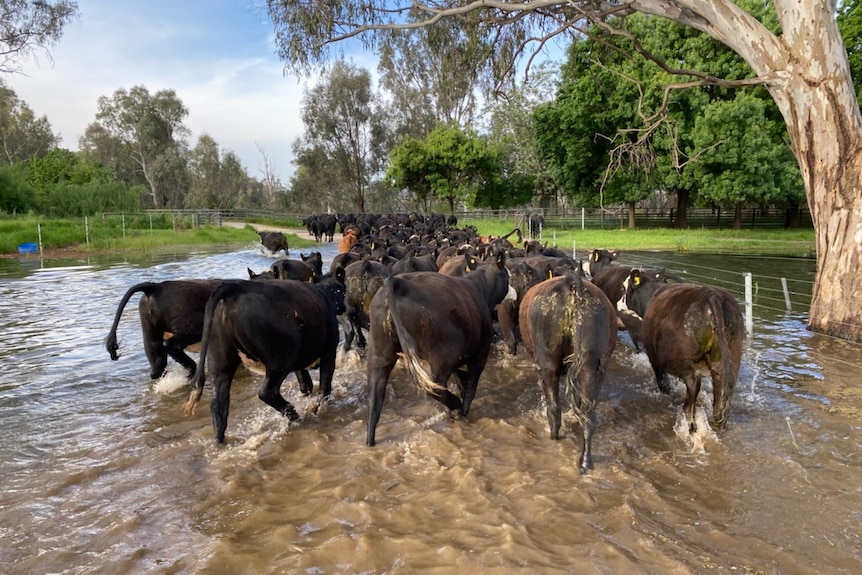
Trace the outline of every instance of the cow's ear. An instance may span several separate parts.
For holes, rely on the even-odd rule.
[[[505,265],[506,259],[506,254],[505,250],[500,250],[498,254],[497,253],[497,257],[496,264],[497,262],[497,267],[501,269],[506,266]]]
[[[342,266],[338,266],[335,271],[335,275],[336,279],[339,283],[344,284],[346,275],[345,268]]]
[[[618,258],[620,253],[618,250],[614,250],[616,251],[611,252],[611,259],[614,260]]]
[[[638,286],[641,282],[640,270],[634,269],[631,272],[632,285],[633,284],[634,286]]]
[[[256,275],[250,268],[247,268],[248,276],[249,274],[249,279],[252,279],[257,276]]]
[[[599,252],[594,250],[592,254],[593,260],[597,262],[599,261]]]

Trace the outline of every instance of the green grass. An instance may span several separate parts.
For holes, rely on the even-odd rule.
[[[249,224],[239,229],[226,226],[195,226],[193,222],[172,220],[161,216],[152,219],[152,228],[148,215],[121,217],[116,216],[68,219],[39,219],[32,217],[0,217],[0,253],[16,253],[21,243],[38,243],[40,239],[44,249],[74,247],[81,251],[152,251],[167,247],[184,246],[210,246],[214,245],[239,246],[259,241],[258,235]],[[287,239],[291,247],[304,248],[316,245],[315,242],[302,239],[290,233]]]
[[[258,241],[258,236],[250,224],[241,229],[224,226],[196,227],[192,221],[177,221],[165,216],[150,217],[142,213],[138,216],[95,216],[87,219],[86,226],[83,218],[65,219],[38,219],[34,217],[20,217],[0,216],[0,253],[16,253],[19,244],[39,241],[38,227],[41,227],[42,246],[47,249],[75,246],[82,251],[150,251],[165,247],[213,245],[238,246]],[[580,256],[595,248],[604,248],[637,251],[649,250],[813,257],[815,253],[814,230],[755,229],[733,230],[695,229],[595,230],[557,230],[545,228],[541,240],[569,252],[575,247]],[[484,219],[459,221],[459,226],[474,225],[482,235],[504,235],[512,230],[512,222],[505,220]],[[256,222],[279,227],[302,228],[301,221],[295,219],[269,219]],[[316,246],[315,242],[288,233],[289,246],[303,249]]]
[[[779,229],[750,229],[734,230],[694,229],[678,230],[674,229],[614,230],[587,229],[583,230],[557,230],[547,228],[542,231],[541,241],[551,246],[555,245],[565,251],[571,251],[574,246],[579,254],[598,248],[618,249],[633,251],[667,251],[767,255],[781,255],[801,257],[815,257],[815,238],[813,230]],[[459,225],[474,225],[482,235],[504,235],[513,230],[512,222],[486,219],[459,221]]]

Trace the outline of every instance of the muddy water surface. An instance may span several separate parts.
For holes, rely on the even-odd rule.
[[[332,398],[325,404],[300,396],[293,377],[282,388],[302,417],[292,425],[256,398],[261,377],[241,370],[234,382],[226,446],[214,447],[208,408],[189,418],[181,410],[188,393],[176,364],[162,381],[150,381],[133,298],[120,326],[121,359],[112,363],[102,345],[121,295],[135,282],[197,277],[246,277],[246,267],[261,272],[272,261],[251,248],[234,252],[178,254],[135,262],[108,257],[59,262],[0,260],[0,571],[5,573],[396,574],[429,573],[862,573],[862,389],[860,385],[861,347],[806,332],[804,313],[757,308],[755,331],[749,339],[728,429],[717,436],[707,430],[692,440],[678,430],[680,393],[670,398],[657,392],[647,360],[622,337],[604,387],[593,448],[596,470],[584,477],[577,472],[577,427],[571,414],[564,418],[564,438],[550,441],[536,372],[522,350],[513,358],[496,345],[467,421],[455,419],[416,392],[401,366],[394,373],[373,449],[365,446],[364,362],[359,354],[340,354]],[[814,262],[673,256],[674,270],[725,269],[721,278],[737,281],[740,271],[811,278]],[[335,253],[333,246],[322,248],[327,263]]]

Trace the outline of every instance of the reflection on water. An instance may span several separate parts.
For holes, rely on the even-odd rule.
[[[401,573],[473,571],[486,573],[857,573],[862,571],[862,449],[860,443],[862,396],[853,368],[862,364],[860,347],[805,331],[805,316],[758,304],[754,334],[749,339],[727,432],[716,435],[706,428],[693,445],[674,430],[680,418],[681,389],[671,398],[657,392],[648,362],[622,337],[606,379],[594,442],[595,472],[583,477],[577,472],[577,426],[571,413],[564,420],[564,439],[549,441],[536,369],[522,352],[514,358],[495,346],[467,422],[451,417],[416,391],[403,368],[395,368],[378,430],[378,446],[365,447],[364,361],[354,352],[340,356],[331,400],[301,397],[291,376],[283,389],[302,417],[291,424],[256,398],[261,377],[241,371],[234,380],[227,445],[214,447],[208,409],[188,418],[182,411],[188,388],[177,365],[162,381],[149,381],[135,305],[128,305],[120,325],[121,359],[112,363],[102,345],[122,293],[135,282],[197,277],[245,278],[248,268],[261,272],[272,260],[251,249],[225,253],[196,253],[138,262],[114,255],[62,262],[0,261],[0,482],[0,569],[6,573]],[[736,283],[742,271],[774,276],[776,262],[679,254],[627,254],[629,260],[659,258],[679,273],[709,272],[722,282]],[[780,267],[798,278],[813,272],[813,262],[793,259]],[[701,414],[710,413],[710,393],[702,393]],[[336,248],[322,247],[327,268]]]

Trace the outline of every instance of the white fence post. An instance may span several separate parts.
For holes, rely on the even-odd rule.
[[[786,310],[788,313],[792,311],[790,297],[787,284],[786,278],[780,278],[784,295],[786,307]]]
[[[752,290],[752,276],[751,272],[744,272],[745,286],[745,322],[747,332],[750,336],[753,332],[753,313]]]

